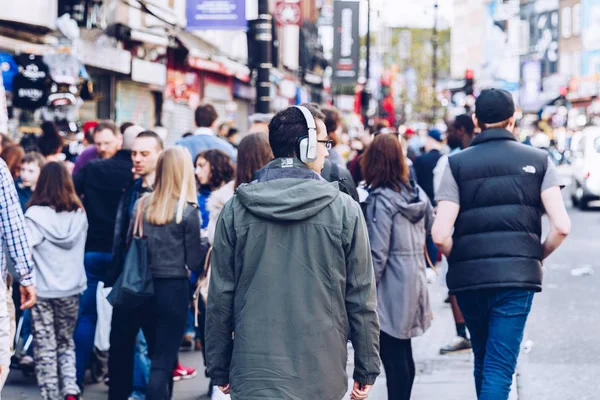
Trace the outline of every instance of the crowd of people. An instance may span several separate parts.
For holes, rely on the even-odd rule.
[[[409,400],[416,372],[410,340],[425,333],[432,323],[427,285],[438,262],[449,264],[449,298],[456,321],[457,339],[440,350],[443,354],[474,348],[476,389],[480,399],[506,398],[533,292],[540,290],[542,260],[559,246],[570,230],[555,171],[544,153],[513,143],[514,105],[502,92],[494,91],[480,95],[476,117],[461,115],[443,132],[433,128],[420,137],[379,124],[362,137],[349,139],[337,109],[309,104],[287,108],[272,116],[257,118],[247,134],[220,122],[214,107],[204,103],[195,112],[196,131],[185,135],[169,149],[160,135],[131,122],[118,126],[108,120],[86,125],[88,146],[73,163],[62,156],[63,141],[55,126],[47,121],[35,142],[22,145],[3,137],[0,166],[0,217],[3,243],[0,306],[0,369],[3,384],[10,365],[10,343],[16,343],[16,364],[33,367],[43,399],[81,399],[90,364],[107,356],[109,400],[171,399],[174,381],[195,377],[198,371],[180,364],[178,354],[183,345],[202,352],[210,379],[209,397],[215,388],[235,399],[266,398],[341,399],[347,391],[347,342],[351,340],[355,353],[352,399],[365,399],[384,365],[389,399]],[[542,208],[549,214],[552,231],[544,243],[541,237]],[[510,302],[521,304],[519,318],[503,318]],[[492,340],[509,347],[515,358],[493,352]],[[98,332],[110,332],[106,350],[96,347]],[[521,160],[532,165],[507,167],[505,159]],[[490,234],[506,244],[500,250],[489,242]],[[15,320],[22,326],[15,341]],[[126,286],[135,281],[146,289]]]

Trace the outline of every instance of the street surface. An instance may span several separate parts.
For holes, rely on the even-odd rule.
[[[535,297],[532,313],[527,326],[524,343],[529,341],[529,353],[521,355],[519,363],[518,388],[511,393],[511,400],[589,400],[600,398],[597,392],[600,368],[600,339],[596,315],[600,306],[600,260],[597,256],[597,239],[600,235],[600,207],[584,212],[570,208],[569,212],[572,219],[572,233],[561,248],[545,262],[544,291]],[[453,338],[455,331],[450,308],[443,303],[447,291],[438,282],[429,285],[434,318],[432,327],[423,337],[413,340],[414,354],[417,366],[417,376],[413,392],[413,400],[430,399],[458,400],[475,399],[475,394],[472,376],[472,355],[468,353],[439,356],[439,348]],[[201,395],[207,392],[208,381],[203,375],[203,360],[200,352],[182,352],[180,357],[182,364],[198,368],[198,376],[194,379],[175,383],[175,400],[206,400]],[[20,371],[12,371],[3,393],[3,398],[13,400],[28,400],[39,399],[39,393],[34,378],[24,378]],[[104,400],[108,397],[106,385],[100,384],[86,387],[85,400]],[[384,373],[378,380],[369,398],[375,400],[383,400],[387,398]],[[572,269],[590,266],[597,274],[578,276],[572,276]],[[349,376],[352,372],[352,353],[350,353]],[[562,170],[566,183],[569,179],[566,171]]]

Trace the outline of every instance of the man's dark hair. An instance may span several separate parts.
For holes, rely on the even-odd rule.
[[[269,124],[269,140],[273,153],[276,158],[283,157],[296,157],[297,142],[300,137],[307,136],[308,132],[308,127],[302,111],[295,107],[288,107],[275,115]],[[302,105],[307,108],[314,118],[324,121],[325,117],[319,108],[308,104]]]
[[[94,131],[94,134],[98,133],[104,130],[110,130],[116,136],[121,132],[115,123],[109,120],[102,120],[101,122],[100,120]]]
[[[203,104],[198,107],[195,112],[195,120],[196,126],[200,128],[204,127],[208,128],[212,126],[214,122],[218,119],[218,115],[214,107],[210,104]]]
[[[321,110],[325,117],[324,121],[328,134],[335,132],[338,128],[341,122],[341,116],[338,110],[332,107],[322,107]]]
[[[121,134],[124,134],[127,129],[135,124],[131,122],[126,122],[122,124],[121,124],[119,128]]]
[[[454,128],[458,130],[459,129],[464,129],[465,132],[470,135],[473,135],[475,127],[472,117],[466,114],[461,114],[455,118],[454,124]]]
[[[160,136],[156,133],[152,131],[143,131],[137,135],[136,139],[143,138],[150,138],[154,139],[157,143],[160,150],[164,150],[164,145],[163,141]]]
[[[55,123],[51,121],[46,121],[41,124],[42,134],[37,140],[37,145],[40,151],[44,157],[56,154],[61,151],[64,143],[63,137],[61,136]]]

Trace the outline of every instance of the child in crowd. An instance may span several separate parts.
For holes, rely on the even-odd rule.
[[[57,399],[76,400],[80,398],[80,390],[76,382],[75,356],[73,335],[78,315],[80,294],[86,289],[86,276],[84,266],[84,254],[88,223],[82,203],[76,194],[70,173],[62,163],[50,162],[43,167],[36,187],[25,214],[27,236],[31,247],[37,278],[38,301],[32,309],[32,327],[34,338],[34,357],[37,378],[43,400],[53,400]]]
[[[21,165],[21,170],[20,175],[16,182],[16,187],[22,209],[25,212],[27,204],[31,198],[37,184],[41,170],[46,161],[42,154],[35,152],[30,152],[25,154],[25,156]]]

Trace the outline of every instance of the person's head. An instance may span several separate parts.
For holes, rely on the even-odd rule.
[[[9,145],[4,148],[0,154],[0,158],[2,158],[6,163],[8,167],[12,177],[15,181],[19,177],[22,163],[25,155],[25,151],[21,146],[17,145]]]
[[[144,132],[144,128],[138,125],[133,125],[129,127],[128,127],[123,134],[123,141],[122,148],[125,149],[129,150],[133,147],[133,143],[136,138],[140,133]]]
[[[41,170],[44,165],[46,161],[42,154],[35,152],[26,153],[21,166],[20,175],[21,181],[24,187],[28,187],[34,190],[37,184]]]
[[[124,135],[126,130],[130,127],[135,125],[134,123],[130,122],[124,122],[119,126],[119,130],[122,135]]]
[[[251,182],[255,173],[269,162],[273,160],[274,156],[268,141],[263,133],[255,133],[247,136],[239,142],[238,150],[238,154],[236,170],[235,185],[236,188],[242,184]]]
[[[453,124],[453,129],[451,129],[451,134],[449,135],[447,140],[449,147],[453,149],[458,148],[465,148],[469,147],[473,138],[474,134],[475,126],[472,117],[466,114],[463,114],[456,117]]]
[[[250,126],[248,132],[251,134],[258,133],[262,133],[268,136],[269,132],[269,124],[273,116],[272,114],[262,113],[255,113],[249,117]]]
[[[112,158],[121,148],[123,143],[123,137],[116,124],[108,120],[100,121],[94,131],[94,143],[98,153],[102,159]]]
[[[515,105],[511,94],[505,90],[493,89],[486,89],[481,92],[475,103],[476,110],[473,116],[473,122],[482,132],[491,129],[504,129],[513,132],[515,125]]]
[[[156,169],[156,177],[153,191],[148,200],[146,211],[146,217],[149,223],[156,225],[165,225],[169,223],[173,220],[173,212],[176,208],[176,223],[180,223],[182,219],[185,203],[197,204],[196,189],[193,166],[190,154],[188,150],[180,146],[176,146],[164,151],[159,158]]]
[[[226,122],[220,124],[218,129],[217,134],[220,137],[227,138],[228,136],[229,131],[231,127],[230,123]]]
[[[14,145],[14,144],[13,140],[8,137],[8,135],[1,133],[0,136],[0,154],[4,148],[10,145]]]
[[[144,131],[137,135],[132,144],[132,155],[131,155],[135,173],[140,176],[143,177],[155,172],[159,157],[162,152],[164,147],[162,139],[154,132],[150,131]]]
[[[308,138],[308,124],[301,110],[296,107],[289,107],[275,114],[269,125],[269,140],[273,153],[276,158],[285,157],[295,157],[300,159],[300,149],[299,142],[304,138]],[[325,160],[328,155],[328,147],[327,143],[328,139],[327,132],[324,122],[325,117],[319,109],[311,105],[303,105],[310,113],[315,121],[317,133],[317,156],[315,160],[305,164],[316,173],[321,173]]]
[[[228,131],[227,136],[226,136],[229,143],[233,144],[237,144],[238,142],[239,133],[238,129],[234,128],[230,128]]]
[[[235,170],[230,157],[225,153],[219,150],[211,149],[198,154],[194,162],[195,168],[195,174],[199,184],[202,186],[208,186],[212,190],[216,189],[229,182],[234,178]]]
[[[202,104],[196,109],[195,114],[195,122],[197,127],[202,128],[213,128],[219,116],[214,107],[210,104]]]
[[[88,121],[84,123],[82,128],[84,135],[83,144],[84,142],[85,147],[88,147],[94,144],[94,131],[98,124],[98,122],[96,121]]]
[[[324,121],[327,131],[330,140],[332,140],[334,146],[338,144],[340,140],[340,133],[342,125],[342,121],[341,116],[338,110],[332,107],[322,107],[321,110],[325,116],[325,120]]]
[[[45,206],[53,208],[57,212],[66,212],[76,211],[84,208],[75,191],[71,175],[62,162],[48,162],[42,169],[34,192],[31,199],[28,204],[28,207],[35,206]]]
[[[445,137],[439,130],[435,129],[432,129],[428,131],[428,133],[426,139],[425,147],[426,151],[430,151],[434,149],[440,149],[442,146],[445,139]]]
[[[37,140],[37,145],[39,149],[41,154],[45,157],[52,157],[61,152],[64,144],[64,140],[62,136],[61,136],[55,123],[50,121],[44,121],[41,126],[42,134]]]
[[[396,135],[390,134],[378,134],[364,154],[361,161],[362,173],[367,185],[374,189],[381,187],[385,187],[390,188],[398,192],[402,191],[402,185],[409,186],[409,169],[399,141]]]

